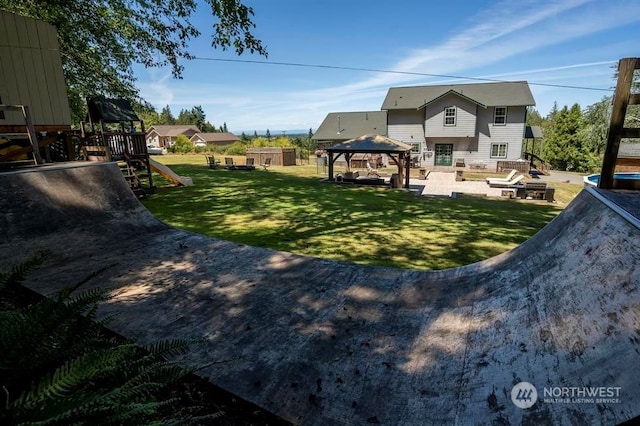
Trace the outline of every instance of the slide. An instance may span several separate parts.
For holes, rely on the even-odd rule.
[[[168,167],[150,158],[149,161],[151,169],[159,174],[165,178],[178,185],[183,186],[192,186],[193,184],[191,177],[179,176]]]

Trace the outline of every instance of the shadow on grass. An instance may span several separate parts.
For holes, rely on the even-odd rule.
[[[321,183],[319,177],[300,177],[271,170],[240,171],[212,170],[205,166],[177,164],[170,167],[178,174],[193,177],[194,187],[165,187],[143,202],[154,215],[171,225],[193,232],[231,241],[311,256],[375,265],[415,269],[441,269],[464,265],[491,257],[514,247],[529,238],[560,212],[559,208],[550,205],[530,204],[506,200],[465,197],[450,199],[422,198],[408,192],[377,188]]]

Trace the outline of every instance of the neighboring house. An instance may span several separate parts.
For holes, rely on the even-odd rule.
[[[316,141],[320,150],[354,138],[367,134],[377,134],[383,136],[387,136],[387,111],[370,111],[368,112],[341,112],[329,113],[313,135],[312,139]]]
[[[240,140],[241,139],[232,133],[226,132],[218,132],[214,133],[197,133],[193,135],[190,139],[196,146],[204,146],[208,145],[215,146],[223,146],[230,145]]]
[[[422,166],[452,166],[455,159],[462,159],[466,165],[477,163],[493,167],[500,160],[516,161],[522,157],[522,145],[525,128],[527,106],[532,106],[536,104],[526,81],[512,82],[406,87],[390,88],[381,109],[387,111],[387,136],[413,145],[414,156]]]
[[[199,127],[192,125],[154,125],[147,128],[146,137],[147,145],[153,145],[157,147],[169,147],[173,145],[178,136],[183,135],[190,139],[195,134],[200,132]]]

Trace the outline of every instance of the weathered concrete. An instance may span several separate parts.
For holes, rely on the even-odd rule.
[[[46,295],[97,271],[102,271],[88,285],[117,285],[114,299],[100,308],[100,316],[118,314],[110,328],[144,343],[163,338],[204,337],[207,343],[194,348],[187,358],[198,363],[228,359],[201,372],[216,384],[294,422],[317,425],[382,423],[387,424],[518,424],[522,422],[564,424],[614,424],[640,415],[640,268],[640,231],[632,216],[640,216],[639,203],[628,203],[629,220],[604,204],[598,197],[616,194],[586,190],[549,225],[524,244],[495,258],[457,269],[431,272],[372,267],[314,259],[212,239],[173,229],[155,219],[134,198],[113,164],[72,168],[43,168],[30,173],[0,174],[1,270],[24,259],[37,249],[50,248],[55,255],[29,279],[28,285]],[[621,386],[619,403],[553,404],[542,402],[544,386]],[[517,409],[509,397],[512,387],[521,380],[535,384],[540,397],[532,409]],[[633,201],[638,196],[622,194]]]

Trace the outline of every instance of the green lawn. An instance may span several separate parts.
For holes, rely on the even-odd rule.
[[[166,223],[185,230],[231,241],[318,257],[375,265],[380,265],[411,269],[440,269],[464,265],[490,257],[514,247],[530,237],[560,212],[566,201],[580,190],[577,185],[557,190],[566,200],[555,205],[478,197],[459,197],[455,199],[424,198],[401,190],[328,184],[320,182],[315,165],[280,167],[273,166],[268,170],[242,171],[210,170],[203,155],[170,156],[154,157],[168,165],[178,174],[193,177],[194,187],[166,187],[161,179],[157,178],[158,192],[143,201],[147,208]]]

